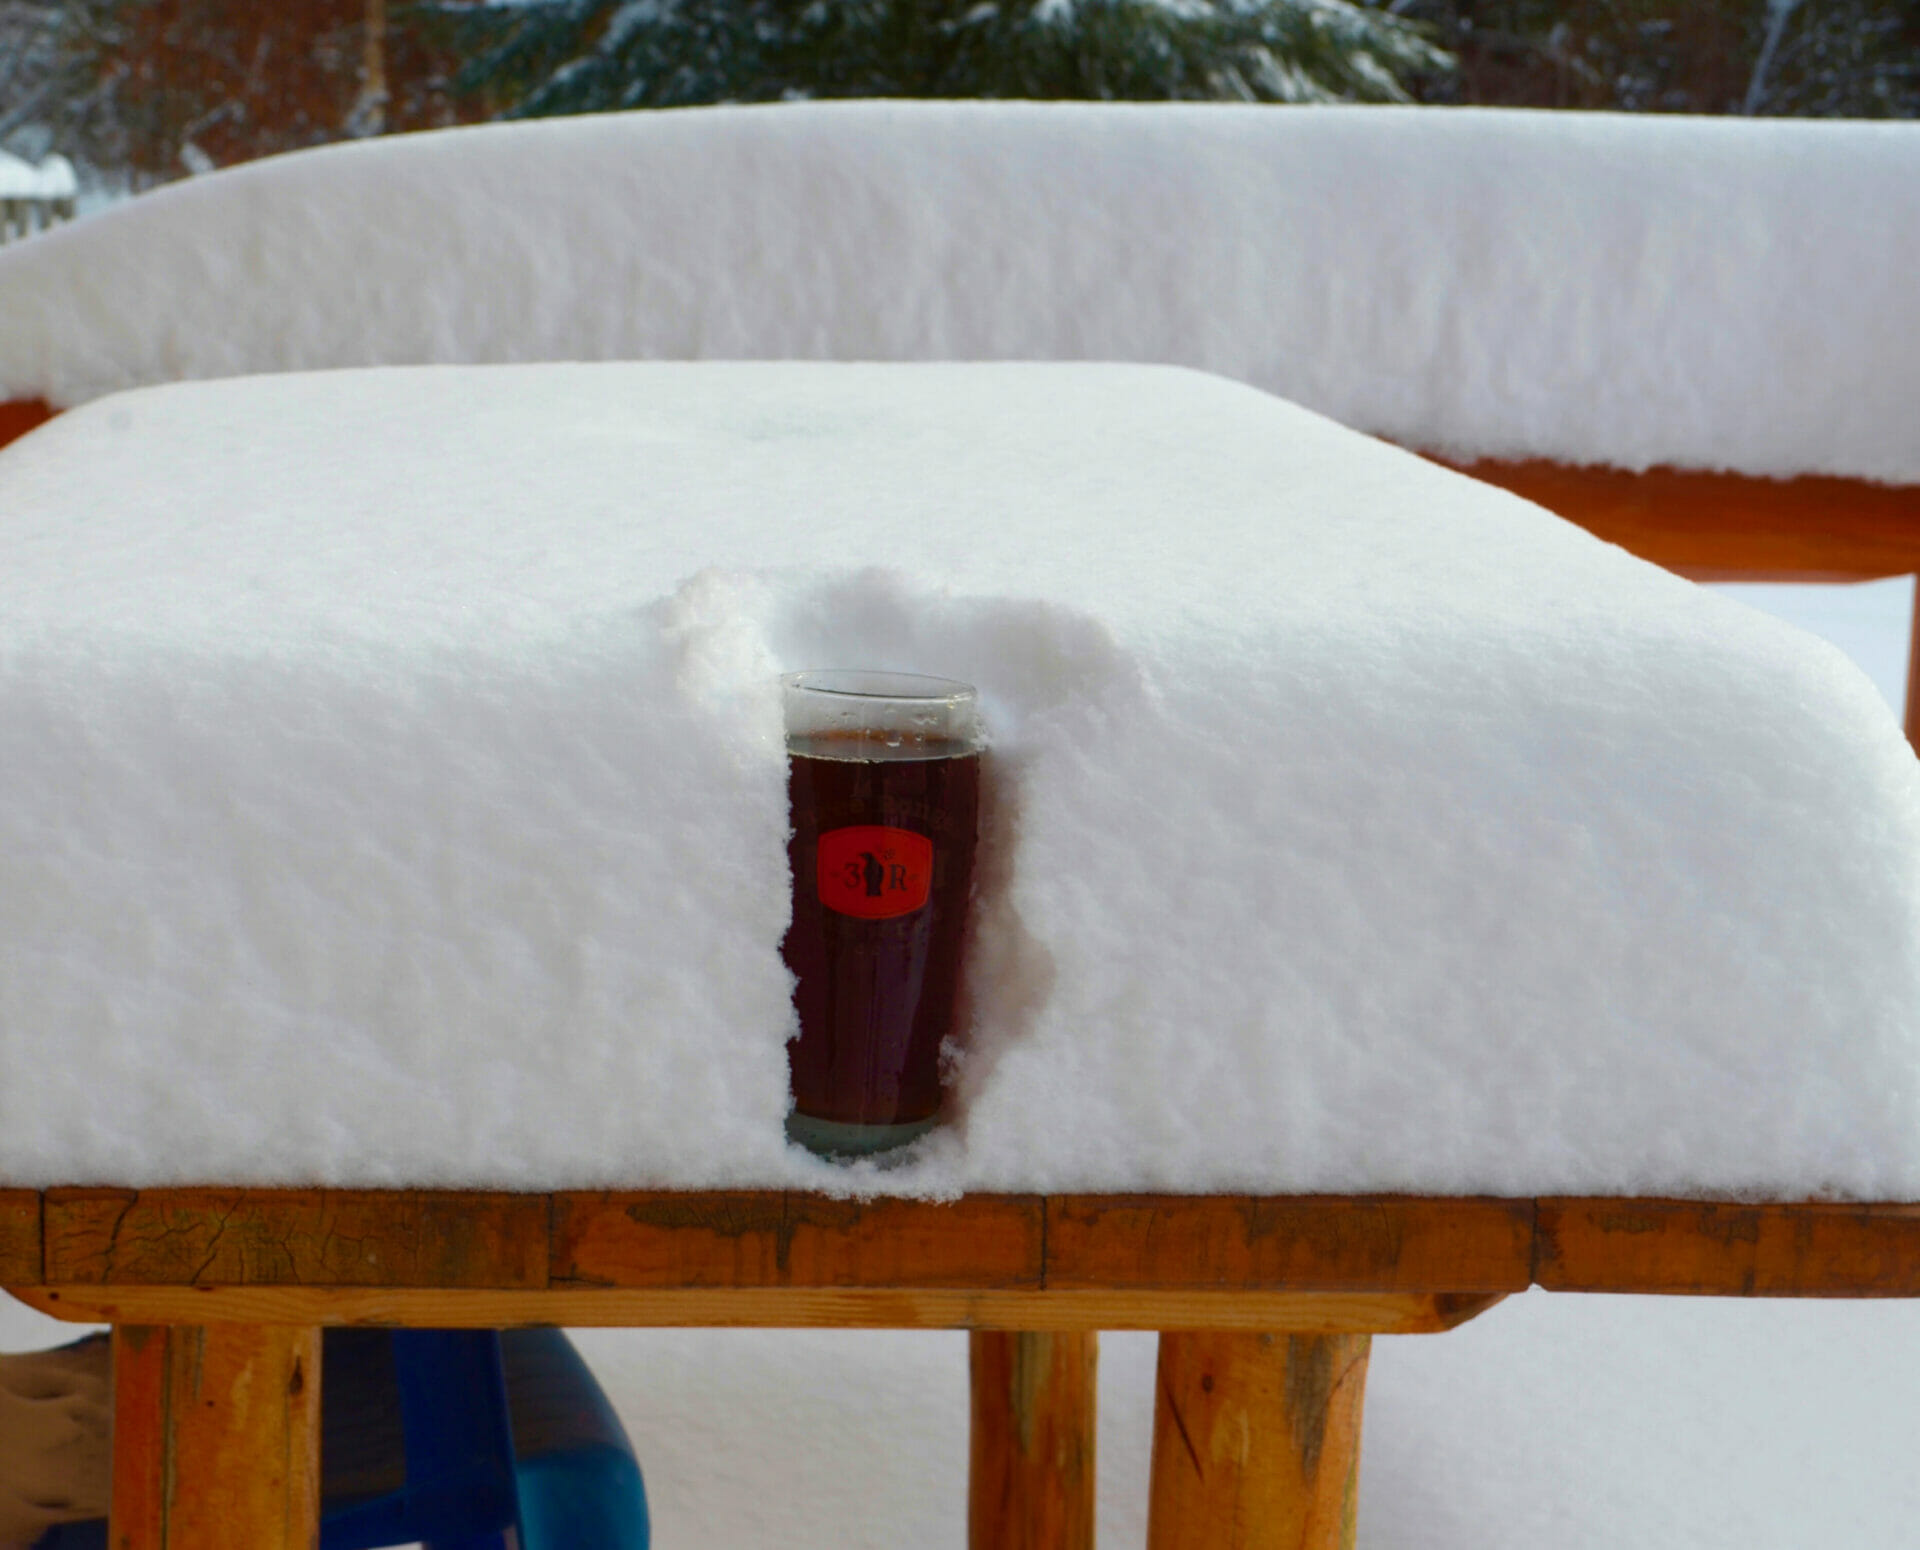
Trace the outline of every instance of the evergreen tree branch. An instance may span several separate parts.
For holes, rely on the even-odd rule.
[[[1108,100],[1405,101],[1404,74],[1443,71],[1452,63],[1421,26],[1348,0],[800,0],[537,0],[534,4],[473,6],[465,19],[470,54],[455,89],[492,94],[504,116],[527,117],[629,107],[847,97],[1091,98]]]

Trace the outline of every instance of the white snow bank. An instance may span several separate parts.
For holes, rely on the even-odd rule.
[[[174,379],[351,365],[637,358],[1102,359],[1185,364],[1237,378],[1393,440],[1457,454],[1920,480],[1920,293],[1895,255],[1920,251],[1920,125],[1423,109],[1163,105],[835,103],[641,113],[460,130],[332,146],[177,184],[15,252],[0,253],[0,392],[72,405],[113,389]]]
[[[14,1183],[226,1180],[520,1186],[815,1183],[849,1177],[786,1149],[785,786],[774,672],[835,663],[935,672],[978,682],[994,738],[962,1119],[878,1188],[1832,1192],[1911,1199],[1920,1188],[1920,771],[1872,685],[1834,649],[1630,558],[1529,505],[1238,385],[1166,369],[1071,366],[604,365],[300,374],[147,390],[91,404],[0,454],[0,1171]]]

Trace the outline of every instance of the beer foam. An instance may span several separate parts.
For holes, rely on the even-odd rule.
[[[1243,386],[1167,367],[635,364],[370,370],[178,385],[114,396],[63,417],[0,455],[0,858],[0,1175],[17,1184],[221,1182],[502,1187],[787,1185],[943,1195],[968,1188],[1913,1195],[1920,1189],[1920,771],[1872,685],[1828,646],[1632,559],[1525,503]],[[836,1169],[787,1147],[785,762],[777,674],[822,663],[932,673],[976,683],[991,744],[957,1118],[897,1170]]]

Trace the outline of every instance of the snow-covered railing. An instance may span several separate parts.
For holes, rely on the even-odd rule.
[[[37,165],[0,151],[0,244],[73,218],[79,185],[72,165],[63,155],[51,154]]]

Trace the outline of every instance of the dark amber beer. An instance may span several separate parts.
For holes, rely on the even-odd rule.
[[[952,1031],[977,831],[980,755],[971,688],[949,681],[892,673],[816,672],[786,679],[793,916],[783,951],[795,978],[799,1032],[789,1048],[794,1100],[788,1133],[803,1145],[828,1155],[862,1156],[904,1145],[936,1124],[942,1106],[941,1047]]]

